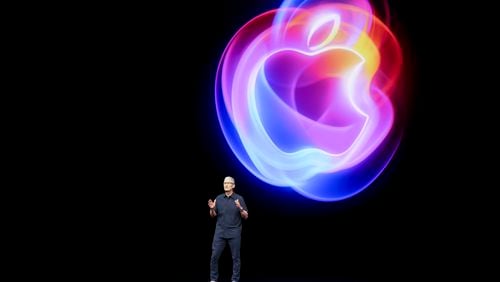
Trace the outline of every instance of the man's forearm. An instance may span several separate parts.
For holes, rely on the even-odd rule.
[[[241,210],[240,208],[240,214],[243,219],[247,219],[248,217],[248,212],[242,208]]]
[[[215,211],[216,210],[211,208],[210,211],[210,215],[211,217],[215,217],[217,215]]]

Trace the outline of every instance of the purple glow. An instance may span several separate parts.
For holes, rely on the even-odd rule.
[[[399,44],[387,27],[373,15],[368,1],[285,1],[280,8],[257,16],[239,30],[229,43],[220,61],[216,81],[216,103],[219,122],[228,143],[242,164],[258,178],[272,185],[292,188],[308,198],[323,201],[334,201],[347,198],[363,190],[384,170],[399,145],[401,130],[395,121],[398,107],[394,88],[400,73],[402,58]]]

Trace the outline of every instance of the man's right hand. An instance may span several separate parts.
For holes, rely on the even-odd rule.
[[[216,205],[216,200],[214,201],[211,200],[213,199],[209,199],[208,201],[208,205],[210,209],[214,209]]]

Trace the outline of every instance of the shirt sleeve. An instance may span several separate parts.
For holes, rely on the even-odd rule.
[[[240,204],[243,208],[245,210],[248,212],[248,209],[244,199],[241,195],[240,197]]]

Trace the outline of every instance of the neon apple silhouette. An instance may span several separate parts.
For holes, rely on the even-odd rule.
[[[308,198],[323,201],[334,201],[351,197],[369,186],[385,168],[398,148],[403,126],[396,122],[400,98],[394,90],[401,70],[402,55],[399,44],[386,25],[372,15],[370,7],[366,1],[357,1],[316,5],[310,1],[297,7],[285,6],[258,16],[241,28],[228,45],[220,61],[216,83],[216,106],[221,127],[230,147],[242,164],[258,178],[274,186],[290,187]]]

